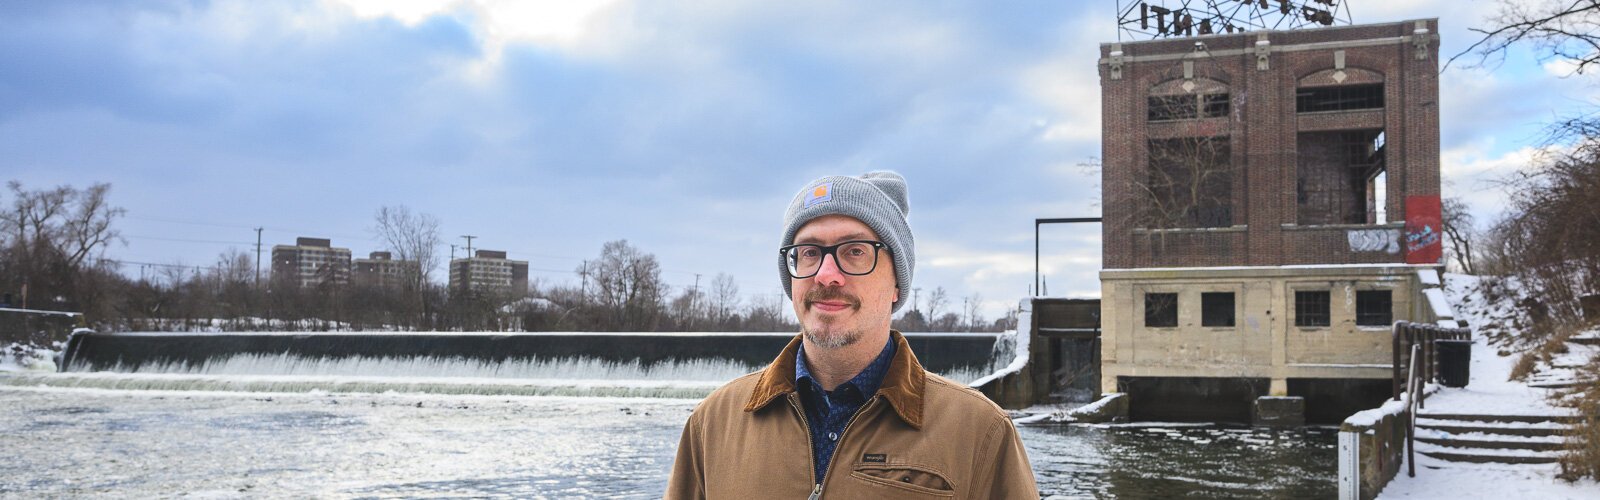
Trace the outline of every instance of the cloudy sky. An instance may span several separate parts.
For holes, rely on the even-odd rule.
[[[908,177],[917,249],[917,288],[945,287],[953,298],[980,295],[990,318],[1028,294],[1033,278],[1033,218],[1099,216],[1098,174],[1079,165],[1100,154],[1097,43],[1116,41],[1114,2],[825,2],[564,0],[547,2],[447,1],[158,1],[0,2],[0,178],[33,187],[111,182],[114,202],[129,212],[119,225],[126,239],[106,256],[128,262],[208,266],[230,248],[252,251],[258,226],[268,247],[304,236],[326,237],[361,256],[379,248],[369,229],[379,206],[403,205],[438,216],[448,241],[506,251],[530,262],[532,278],[547,284],[577,283],[573,270],[610,240],[625,239],[659,257],[670,285],[687,288],[720,272],[733,274],[747,300],[781,293],[773,263],[783,206],[808,180],[824,175],[892,168]],[[1453,66],[1440,83],[1445,194],[1468,200],[1481,219],[1492,219],[1504,202],[1492,181],[1525,165],[1543,123],[1574,106],[1593,102],[1594,85],[1521,51],[1488,68]],[[1460,52],[1495,8],[1493,1],[1352,1],[1352,16],[1359,24],[1439,16],[1445,55]],[[1098,295],[1099,227],[1046,227],[1043,266],[1051,295]]]

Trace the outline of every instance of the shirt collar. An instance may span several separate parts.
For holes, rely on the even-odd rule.
[[[843,384],[853,386],[863,398],[869,398],[876,393],[881,386],[895,353],[895,343],[892,337],[887,339],[885,345],[876,358],[859,373]],[[803,342],[796,353],[795,364],[795,376],[796,386],[802,386],[814,380],[805,361]],[[829,391],[828,387],[822,390]]]
[[[881,395],[894,410],[901,420],[914,429],[921,429],[923,424],[924,395],[927,383],[927,374],[912,352],[909,344],[901,333],[891,330],[891,342],[895,343],[895,351],[881,385],[875,395]],[[802,343],[803,335],[796,334],[769,365],[760,374],[746,401],[744,412],[755,412],[767,407],[782,396],[795,391],[794,367],[798,349]]]

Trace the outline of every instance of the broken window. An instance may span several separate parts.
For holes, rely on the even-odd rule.
[[[1380,109],[1384,107],[1383,83],[1324,87],[1300,88],[1297,93],[1297,113],[1336,111],[1343,111],[1367,109]]]
[[[1222,93],[1220,94],[1205,94],[1201,96],[1201,116],[1207,118],[1227,117],[1230,112],[1230,99],[1229,94]]]
[[[1148,178],[1141,191],[1147,198],[1144,227],[1165,228],[1227,227],[1232,225],[1233,181],[1228,136],[1150,140],[1148,144],[1149,163]]]
[[[1147,100],[1147,120],[1154,121],[1189,120],[1199,118],[1216,118],[1229,116],[1230,110],[1230,99],[1227,93],[1214,93],[1210,94],[1190,94],[1155,96],[1149,96]]]
[[[1178,293],[1145,293],[1145,327],[1176,327],[1178,322]]]
[[[1356,324],[1363,326],[1387,326],[1392,324],[1392,294],[1390,290],[1371,290],[1369,291],[1357,291],[1356,296]]]
[[[1330,326],[1330,291],[1295,291],[1295,326],[1303,327]]]
[[[1346,224],[1375,224],[1383,222],[1379,215],[1383,209],[1386,172],[1384,134],[1381,129],[1300,133],[1297,142],[1297,223],[1301,225]]]
[[[1211,327],[1235,327],[1235,310],[1234,306],[1235,296],[1233,292],[1207,292],[1201,294],[1202,306],[1202,326]]]

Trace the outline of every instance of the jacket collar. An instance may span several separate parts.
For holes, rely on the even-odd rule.
[[[926,384],[926,373],[912,352],[908,343],[900,332],[891,330],[891,341],[896,343],[896,351],[877,394],[882,395],[902,421],[917,429],[922,427],[924,393]],[[804,335],[797,335],[762,373],[744,408],[745,412],[754,412],[767,406],[779,397],[795,391],[794,379],[796,358]]]

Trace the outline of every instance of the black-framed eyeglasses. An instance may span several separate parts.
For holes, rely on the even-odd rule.
[[[851,240],[828,246],[813,244],[798,244],[781,247],[779,251],[784,258],[790,275],[797,280],[814,276],[819,272],[825,257],[832,255],[840,271],[848,275],[858,276],[871,274],[875,270],[879,250],[887,246],[882,242],[867,240]]]

